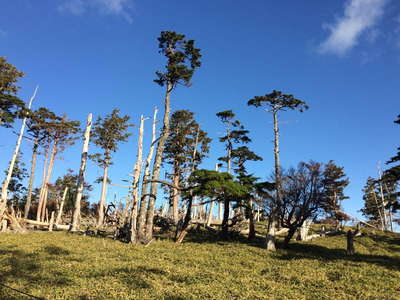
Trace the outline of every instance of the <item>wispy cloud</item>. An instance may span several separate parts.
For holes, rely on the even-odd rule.
[[[320,53],[329,53],[339,55],[344,55],[358,43],[360,36],[368,30],[373,30],[379,19],[382,16],[385,4],[388,0],[347,0],[344,10],[344,15],[338,19],[334,25],[326,25],[330,32],[329,36],[324,42],[320,44],[318,49]]]
[[[58,10],[71,13],[75,15],[81,15],[90,9],[94,9],[103,14],[123,16],[122,17],[130,23],[132,22],[131,10],[133,5],[131,0],[64,0],[64,2],[58,6]]]

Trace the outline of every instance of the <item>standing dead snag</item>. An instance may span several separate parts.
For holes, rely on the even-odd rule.
[[[137,227],[136,232],[137,236],[136,240],[138,239],[143,241],[145,238],[146,213],[147,207],[147,194],[150,176],[150,167],[156,141],[156,129],[158,109],[155,106],[152,125],[152,138],[151,142],[150,149],[146,158],[145,166],[144,171],[141,189],[141,194],[140,203],[139,214],[137,218]]]
[[[145,119],[142,114],[140,120],[139,133],[138,142],[137,159],[134,168],[132,188],[132,204],[130,216],[130,243],[136,243],[137,237],[137,221],[139,193],[138,189],[139,187],[139,182],[142,164],[143,142],[144,123]]]
[[[347,235],[347,252],[346,250],[347,255],[353,255],[355,254],[354,241],[354,237],[357,237],[361,235],[360,225],[358,222],[356,230],[354,232],[350,229],[348,230]]]
[[[6,178],[3,183],[2,188],[2,190],[0,202],[0,223],[2,219],[7,206],[8,190],[10,181],[13,171],[15,163],[16,160],[19,153],[19,151],[26,124],[27,117],[24,117],[20,131],[11,161],[10,162]],[[38,88],[37,86],[30,100],[28,105],[28,109],[30,109],[33,101],[36,96],[36,95]]]
[[[83,147],[82,151],[80,168],[78,180],[77,185],[77,190],[72,218],[70,230],[71,232],[75,232],[79,230],[80,215],[81,209],[81,202],[84,186],[85,173],[88,155],[89,146],[90,134],[92,123],[92,114],[90,113],[87,119],[86,130],[85,130]]]

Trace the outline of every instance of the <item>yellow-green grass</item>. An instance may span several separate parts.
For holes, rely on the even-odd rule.
[[[345,254],[346,239],[344,235],[329,237],[306,243],[294,242],[288,250],[280,250],[272,254],[261,247],[262,241],[247,243],[244,239],[228,242],[222,242],[204,232],[190,235],[183,245],[175,245],[171,240],[156,240],[149,247],[133,246],[109,239],[81,236],[60,232],[33,232],[28,234],[0,234],[0,283],[46,299],[267,299],[400,299],[400,236],[395,234],[368,233],[356,239],[355,244],[357,255],[350,257]],[[0,286],[0,299],[30,299],[21,294]]]

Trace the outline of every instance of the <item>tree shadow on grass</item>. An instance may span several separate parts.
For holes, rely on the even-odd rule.
[[[12,287],[16,287],[15,282],[19,282],[19,286],[23,286],[22,291],[28,293],[34,288],[40,286],[56,287],[72,285],[73,281],[66,277],[63,273],[56,270],[48,270],[48,272],[43,272],[44,270],[43,266],[47,260],[60,259],[60,256],[69,256],[69,251],[51,245],[44,248],[44,253],[29,253],[19,250],[14,250],[0,249],[0,260],[1,264],[7,271],[0,272],[0,284]],[[1,296],[1,299],[12,299],[16,292],[3,286],[1,295],[4,293],[9,294],[9,298],[3,298],[6,296]],[[18,298],[18,293],[15,299],[23,299],[23,295]],[[67,260],[69,258],[62,258]]]
[[[361,262],[366,263],[373,264],[384,267],[391,270],[400,270],[400,258],[383,255],[379,255],[357,254],[351,256],[347,255],[345,249],[332,249],[317,245],[311,244],[305,244],[295,243],[290,245],[290,246],[285,253],[276,253],[275,258],[283,260],[308,259],[327,261],[344,260],[352,262]]]

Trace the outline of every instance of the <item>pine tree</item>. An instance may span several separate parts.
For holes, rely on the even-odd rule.
[[[153,80],[159,85],[166,88],[164,107],[163,125],[161,135],[158,142],[156,152],[152,175],[152,181],[150,191],[150,195],[146,218],[145,239],[151,241],[153,234],[153,221],[155,209],[155,202],[157,195],[157,190],[158,186],[157,182],[160,176],[160,171],[164,147],[170,131],[169,123],[170,107],[170,97],[173,90],[179,85],[190,86],[192,77],[195,70],[201,65],[200,58],[201,58],[200,49],[196,48],[194,40],[185,40],[185,35],[170,31],[162,31],[158,39],[160,52],[166,57],[167,63],[164,72],[160,71],[156,72],[157,79]],[[141,227],[139,231],[143,231]]]
[[[266,106],[267,111],[273,114],[274,130],[274,147],[275,169],[276,202],[272,211],[268,227],[267,242],[267,250],[274,251],[276,250],[275,243],[275,229],[280,211],[280,206],[282,201],[281,180],[281,173],[279,139],[278,112],[282,111],[293,110],[298,110],[302,112],[308,108],[304,101],[297,99],[292,95],[288,94],[283,94],[282,92],[274,90],[272,93],[261,96],[256,96],[248,101],[248,105],[257,107]]]
[[[344,189],[349,185],[349,180],[344,172],[344,168],[338,166],[331,160],[325,165],[324,172],[324,178],[325,196],[327,197],[325,211],[328,215],[336,221],[336,225],[338,226],[340,221],[344,221],[345,216],[342,212],[342,207],[341,205],[343,200],[348,199],[348,197],[344,195]]]
[[[166,142],[163,157],[163,161],[171,165],[173,170],[171,175],[174,185],[179,186],[186,186],[187,177],[190,176],[191,170],[197,169],[196,166],[200,164],[208,152],[211,139],[207,137],[207,133],[200,129],[200,125],[193,119],[194,113],[187,110],[178,110],[172,114],[170,122],[170,134]],[[173,220],[177,223],[178,217],[179,191],[170,188],[170,199],[173,215]],[[195,146],[198,146],[198,150],[194,151]],[[192,157],[194,152],[196,152],[196,157]]]
[[[20,71],[14,66],[8,63],[5,57],[0,57],[0,126],[7,127],[11,127],[13,123],[16,118],[20,117],[25,108],[24,102],[16,96],[19,88],[16,84],[19,78],[23,77],[24,73]]]
[[[99,117],[94,124],[91,135],[91,141],[103,151],[90,156],[103,170],[103,175],[101,195],[98,209],[98,219],[97,226],[101,227],[104,221],[104,210],[107,190],[108,174],[108,170],[112,163],[112,154],[118,150],[119,143],[126,142],[131,134],[126,132],[130,125],[128,122],[130,118],[128,115],[122,116],[119,115],[120,111],[118,109],[114,109],[111,114],[103,118]]]

